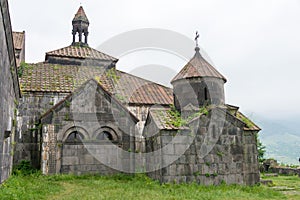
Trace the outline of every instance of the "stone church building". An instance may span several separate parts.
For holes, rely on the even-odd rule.
[[[86,173],[98,173],[103,174],[145,172],[151,177],[162,182],[197,182],[201,184],[219,184],[223,182],[230,184],[234,183],[251,185],[259,182],[259,175],[257,154],[256,136],[261,129],[239,111],[238,107],[225,104],[224,85],[227,79],[202,57],[199,47],[196,46],[194,56],[171,81],[173,89],[116,69],[118,59],[92,48],[88,45],[89,27],[89,21],[81,5],[72,22],[72,42],[69,46],[47,52],[44,61],[37,63],[30,64],[23,62],[25,58],[25,32],[14,34],[15,51],[18,68],[18,77],[21,94],[17,110],[16,129],[13,135],[14,146],[13,163],[17,164],[22,160],[29,160],[35,168],[40,168],[44,174],[69,173],[79,174]]]

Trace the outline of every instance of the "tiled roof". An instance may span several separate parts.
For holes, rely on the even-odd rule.
[[[77,88],[71,93],[55,105],[51,108],[44,114],[41,116],[41,120],[42,119],[46,117],[50,115],[49,114],[63,106],[65,106],[65,103],[69,100],[70,103],[73,100],[76,93],[82,91],[80,90],[84,90],[87,84],[94,84],[94,83],[106,93],[107,93],[110,95],[97,80],[93,79],[90,79],[84,83],[79,87]],[[121,106],[121,108],[125,110],[125,112],[129,114],[134,120],[136,122],[140,121],[139,120],[132,112],[117,99],[113,96],[110,97],[113,99],[113,102]]]
[[[223,79],[226,83],[226,78],[220,73],[210,64],[202,57],[199,51],[199,49],[200,48],[196,47],[196,52],[194,56],[183,68],[172,80],[171,82],[173,82],[177,80],[184,79],[192,78],[197,77],[213,77]]]
[[[113,90],[114,93],[122,95],[129,102],[137,104],[141,103],[146,104],[172,104],[173,102],[173,93],[172,89],[169,88],[158,84],[135,76],[124,72],[118,71],[116,71],[117,76],[120,77],[117,84],[115,84],[114,91]]]
[[[89,23],[88,19],[82,6],[80,6],[78,10],[73,19],[73,23],[75,21],[84,21],[88,23]]]
[[[23,48],[24,41],[25,37],[25,33],[24,31],[22,32],[13,32],[13,38],[14,48],[20,50]]]
[[[46,63],[39,63],[37,64],[29,64],[23,68],[22,76],[19,78],[22,92],[51,92],[70,93],[73,91],[86,81],[93,78],[99,81],[103,88],[122,102],[136,104],[173,104],[173,94],[172,89],[120,71],[113,69],[104,72],[103,68],[99,67],[74,66],[68,65],[57,65]]]
[[[174,121],[174,117],[169,113],[170,108],[163,108],[159,107],[161,108],[151,108],[149,112],[149,114],[156,125],[159,129],[170,130],[176,130],[180,129],[189,128],[184,126],[180,128],[175,126],[171,123],[169,122]],[[244,130],[260,131],[261,129],[252,121],[239,111],[238,110],[239,108],[235,106],[230,105],[226,105],[227,109],[227,111],[240,121],[244,122],[246,126],[245,125]],[[192,121],[195,119],[194,117]],[[198,117],[201,115],[197,116]]]
[[[90,47],[86,46],[75,45],[71,45],[57,50],[51,51],[46,53],[46,61],[48,56],[68,57],[73,58],[88,59],[107,60],[111,61],[115,61],[119,60],[115,58],[99,51]]]
[[[159,107],[161,108],[152,108],[149,110],[149,114],[154,122],[158,128],[158,129],[163,130],[175,130],[184,129],[188,129],[188,127],[183,126],[181,127],[175,126],[171,123],[169,123],[175,119],[172,118],[174,118],[170,113],[170,108],[163,108]]]

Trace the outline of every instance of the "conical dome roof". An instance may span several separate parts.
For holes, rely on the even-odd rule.
[[[76,14],[75,15],[75,16],[72,21],[72,22],[81,21],[88,23],[89,23],[89,21],[82,6],[80,6]]]
[[[181,79],[186,79],[199,77],[203,78],[206,77],[210,77],[222,79],[225,83],[227,81],[225,77],[219,72],[209,63],[204,59],[200,53],[200,51],[199,47],[196,47],[195,50],[196,52],[194,56],[183,68],[172,80],[171,83]]]

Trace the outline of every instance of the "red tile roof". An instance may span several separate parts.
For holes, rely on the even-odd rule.
[[[200,48],[196,47],[196,52],[194,56],[183,68],[172,80],[171,82],[173,82],[177,80],[184,79],[192,78],[197,77],[213,77],[223,79],[226,83],[226,78],[220,73],[210,64],[202,57],[199,51],[199,49]]]
[[[93,78],[99,81],[103,88],[122,102],[134,104],[173,104],[173,94],[172,89],[132,75],[118,70],[112,69],[105,72],[101,67],[72,66],[68,65],[58,65],[46,63],[39,63],[37,64],[29,64],[23,68],[22,76],[19,78],[22,92],[51,92],[70,93],[73,91],[86,81]]]
[[[120,78],[118,84],[115,85],[114,89],[114,93],[121,95],[125,98],[128,102],[136,104],[172,104],[173,102],[173,93],[172,89],[169,88],[150,81],[140,78],[124,72],[118,71],[117,72],[117,76],[121,77]]]
[[[46,53],[46,61],[48,56],[68,57],[73,58],[89,59],[106,60],[112,61],[116,61],[119,60],[115,58],[99,51],[90,47],[86,46],[75,45],[71,45],[66,47],[52,51]]]
[[[20,50],[22,49],[25,41],[25,33],[24,31],[22,32],[13,32],[13,38],[14,48]]]

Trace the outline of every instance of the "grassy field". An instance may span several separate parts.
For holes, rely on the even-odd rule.
[[[220,199],[224,200],[229,199],[256,199],[300,199],[300,178],[293,176],[285,176],[268,178],[274,180],[274,186],[254,186],[250,187],[234,185],[207,186],[200,186],[196,184],[182,184],[178,185],[168,184],[160,184],[156,181],[150,179],[144,175],[129,176],[125,175],[117,175],[109,177],[88,175],[80,176],[67,175],[45,176],[36,174],[25,176],[13,176],[0,186],[0,199],[65,199],[63,200],[72,199],[123,199],[141,199],[145,200],[150,199],[203,199],[207,200],[211,199],[215,200]]]
[[[287,197],[287,199],[300,200],[300,177],[296,176],[288,176],[270,177],[264,177],[263,175],[263,179],[273,180],[273,185],[270,187],[272,190],[279,191]]]

